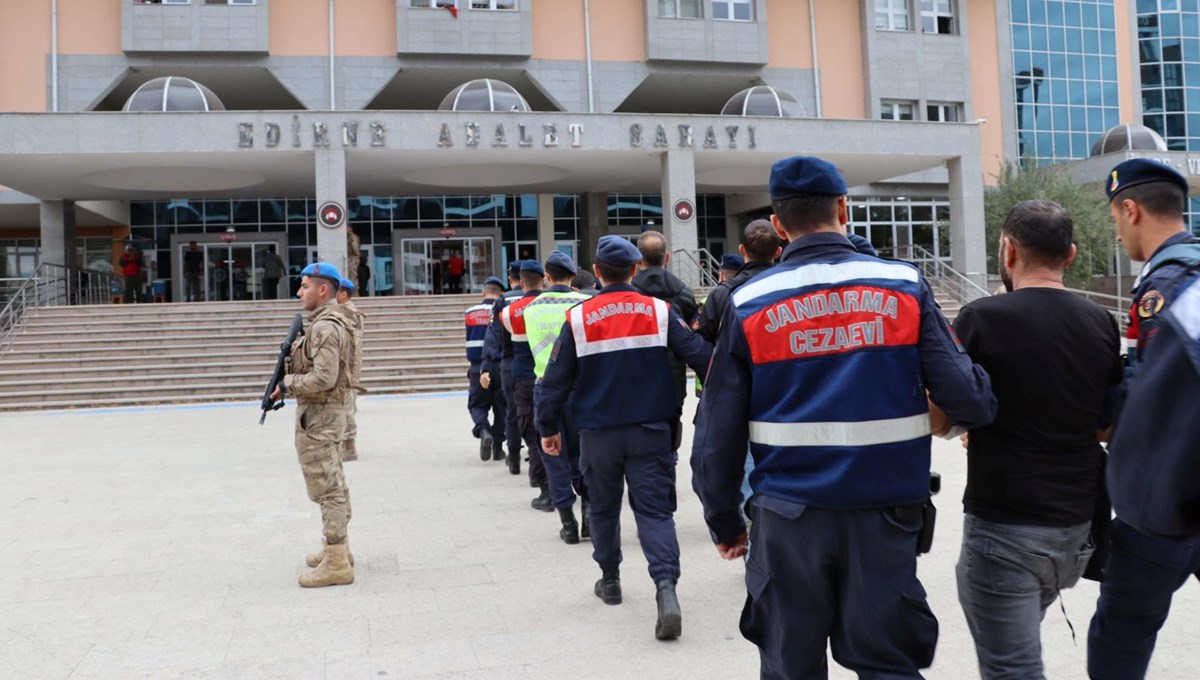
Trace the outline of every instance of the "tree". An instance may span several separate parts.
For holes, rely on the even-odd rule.
[[[1009,161],[997,176],[998,183],[985,190],[985,216],[987,247],[988,271],[995,274],[999,273],[998,250],[1001,229],[1007,215],[1016,204],[1026,200],[1045,199],[1055,201],[1064,207],[1072,217],[1074,225],[1074,239],[1078,252],[1076,259],[1066,273],[1066,282],[1069,287],[1090,289],[1092,276],[1107,274],[1116,248],[1115,231],[1103,191],[1099,184],[1081,185],[1073,183],[1052,166],[1022,166]]]

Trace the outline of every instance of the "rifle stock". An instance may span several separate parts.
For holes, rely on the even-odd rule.
[[[280,344],[280,352],[271,378],[264,392],[261,402],[262,414],[260,418],[260,425],[264,424],[267,413],[284,407],[285,402],[283,397],[277,402],[272,399],[272,395],[276,388],[283,383],[286,372],[286,362],[291,352],[292,345],[299,336],[303,335],[303,318],[301,313],[297,312],[291,322],[286,339]]]

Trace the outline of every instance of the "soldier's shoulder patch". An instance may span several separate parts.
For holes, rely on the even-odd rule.
[[[1160,291],[1153,289],[1143,294],[1138,300],[1137,305],[1137,312],[1140,317],[1144,319],[1150,318],[1158,314],[1163,308],[1165,304],[1165,297]]]

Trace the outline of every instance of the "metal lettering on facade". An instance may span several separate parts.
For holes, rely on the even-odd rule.
[[[719,126],[709,125],[703,127],[703,140],[697,139],[701,131],[690,124],[676,124],[677,147],[688,149],[701,147],[707,150],[757,148],[756,125],[726,125],[721,136]],[[328,148],[335,143],[331,138],[340,125],[341,147],[346,148],[359,148],[360,121],[328,122],[315,120],[312,124],[311,148]],[[541,123],[541,148],[555,148],[569,144],[570,148],[586,148],[585,124],[579,123],[554,123]],[[264,148],[276,148],[282,145],[283,127],[278,121],[266,121],[258,131],[255,122],[243,121],[237,123],[237,147],[253,149],[260,134]],[[666,149],[672,147],[667,124],[631,123],[627,129],[628,148]],[[454,148],[459,133],[461,143],[468,148],[480,148],[485,126],[491,123],[464,122],[461,132],[456,134],[454,124],[444,122],[440,125],[435,146],[441,148]],[[494,148],[533,148],[535,140],[529,123],[517,123],[515,139],[510,141],[509,130],[503,122],[487,129],[492,131],[490,146]],[[369,131],[369,146],[378,148],[386,146],[386,128],[381,121],[371,121],[367,124]],[[291,147],[300,148],[304,143],[304,127],[310,123],[302,122],[300,115],[294,114],[291,121]],[[1187,170],[1192,176],[1200,176],[1200,159],[1188,159]]]

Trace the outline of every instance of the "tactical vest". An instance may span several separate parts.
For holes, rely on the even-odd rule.
[[[598,429],[669,421],[676,417],[675,385],[669,365],[668,328],[670,308],[666,302],[629,290],[615,290],[601,293],[573,307],[568,311],[577,357],[577,384],[585,387],[574,392],[574,411],[579,429]]]
[[[548,291],[537,297],[532,303],[525,307],[523,316],[529,346],[534,362],[534,371],[537,378],[543,377],[556,341],[566,320],[568,309],[591,297],[577,292],[558,292]]]
[[[327,323],[340,327],[344,332],[344,340],[341,344],[338,362],[338,376],[334,388],[322,396],[297,396],[297,403],[316,404],[339,403],[344,401],[352,384],[351,376],[353,361],[353,336],[354,330],[352,322],[342,314],[334,311],[333,305],[327,305],[314,314],[305,335],[298,339],[293,347],[291,373],[300,374],[311,372],[314,364],[315,350],[309,341],[314,335],[317,325]]]
[[[478,363],[482,361],[483,351],[488,328],[492,321],[492,309],[495,301],[492,300],[471,307],[465,311],[466,343],[466,355],[469,363]]]
[[[524,318],[524,309],[541,295],[524,297],[516,300],[505,306],[501,313],[501,322],[512,338],[513,352],[512,368],[514,379],[518,381],[535,379],[534,366],[526,331],[526,324]]]
[[[752,392],[748,412],[748,432],[756,467],[750,478],[753,492],[807,505],[839,509],[877,508],[912,503],[928,497],[931,430],[919,349],[921,322],[921,283],[915,267],[858,255],[851,260],[781,265],[736,289],[731,300],[749,348]]]

